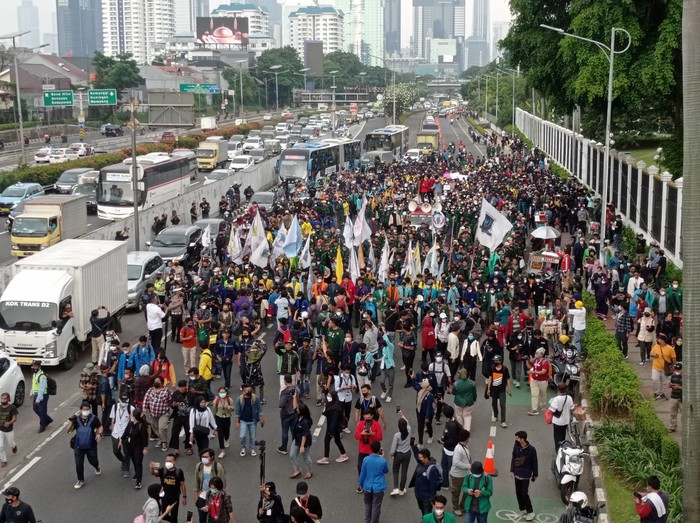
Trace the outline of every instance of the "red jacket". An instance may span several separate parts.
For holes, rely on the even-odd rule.
[[[436,345],[436,340],[435,331],[432,320],[430,316],[426,316],[423,321],[422,340],[422,346],[423,350],[431,350],[435,349]]]
[[[365,420],[361,419],[356,425],[355,434],[355,438],[359,443],[358,451],[362,454],[372,454],[371,443],[375,441],[381,441],[383,437],[382,429],[380,423],[376,420],[372,420],[371,429],[369,430],[375,434],[370,436],[362,435],[365,427]]]
[[[419,192],[422,193],[427,193],[431,191],[430,179],[423,179],[420,181],[419,188]]]

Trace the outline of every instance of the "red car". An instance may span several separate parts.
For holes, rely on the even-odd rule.
[[[168,143],[175,143],[176,141],[176,136],[174,132],[170,131],[166,131],[162,133],[161,138],[161,142]]]

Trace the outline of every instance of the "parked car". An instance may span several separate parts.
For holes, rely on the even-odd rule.
[[[266,121],[271,121],[272,119],[272,114],[270,113],[266,113],[265,115],[264,113],[263,120]]]
[[[231,161],[229,168],[229,170],[235,172],[240,171],[254,164],[254,160],[251,155],[244,154],[235,157]]]
[[[256,205],[262,209],[266,210],[270,210],[277,205],[281,203],[279,196],[276,192],[266,191],[260,191],[253,194],[251,198],[250,203]]]
[[[7,187],[0,195],[0,215],[6,215],[18,207],[19,204],[27,200],[36,198],[45,194],[43,187],[37,183],[17,183]]]
[[[76,168],[72,169],[68,169],[62,173],[56,182],[55,187],[56,193],[61,194],[72,194],[74,188],[79,184],[81,175],[82,175],[93,170],[92,169],[86,168]]]
[[[34,161],[37,163],[49,163],[50,159],[51,147],[41,147],[34,155]]]
[[[72,194],[77,195],[86,196],[86,206],[87,214],[97,215],[96,188],[97,188],[96,184],[88,183],[83,183],[77,185],[73,190]]]
[[[0,390],[7,392],[10,396],[10,402],[19,408],[24,402],[26,393],[26,388],[23,374],[21,368],[13,358],[3,350],[0,354]]]
[[[127,275],[128,295],[127,308],[137,308],[142,311],[141,297],[147,286],[155,281],[158,272],[164,272],[165,264],[159,253],[151,251],[132,251],[127,253]]]
[[[204,181],[203,185],[205,185],[228,178],[232,173],[227,169],[216,169],[206,174],[205,173]]]
[[[106,126],[103,126],[102,134],[107,137],[119,137],[124,135],[124,131],[120,126],[111,124],[107,124]]]
[[[166,228],[157,235],[152,242],[147,242],[150,251],[159,253],[164,261],[179,260],[182,265],[188,268],[199,260],[202,249],[201,236],[202,238],[202,230],[193,225],[174,225]]]

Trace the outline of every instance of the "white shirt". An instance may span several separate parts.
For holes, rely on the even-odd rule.
[[[130,412],[133,411],[133,407],[129,405],[122,407],[118,404],[113,405],[110,413],[110,417],[113,421],[112,436],[116,439],[121,438],[130,419]]]
[[[584,306],[580,309],[572,309],[567,312],[572,318],[572,326],[573,330],[586,330],[586,310]]]
[[[277,311],[276,316],[278,319],[285,318],[289,318],[289,313],[290,301],[286,298],[279,297],[275,302],[275,306],[277,307]]]
[[[146,307],[147,328],[149,331],[158,329],[162,327],[162,318],[166,315],[160,307],[160,306],[153,303],[149,303]]]
[[[345,373],[340,373],[339,375],[335,376],[334,381],[335,390],[337,391],[339,401],[345,403],[352,402],[354,389],[340,390],[340,388],[352,386],[352,387],[357,388],[357,382],[355,378],[352,374],[346,376]]]
[[[558,417],[554,416],[552,419],[552,423],[559,426],[566,426],[570,423],[571,413],[574,407],[573,399],[568,395],[557,395],[550,403],[549,410],[556,413],[557,410],[562,410],[562,414]]]

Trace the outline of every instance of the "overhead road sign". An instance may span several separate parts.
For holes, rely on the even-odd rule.
[[[88,104],[98,106],[117,105],[117,93],[116,89],[89,89],[88,92]]]
[[[69,90],[50,90],[43,92],[44,107],[74,106],[74,102],[73,91]]]

